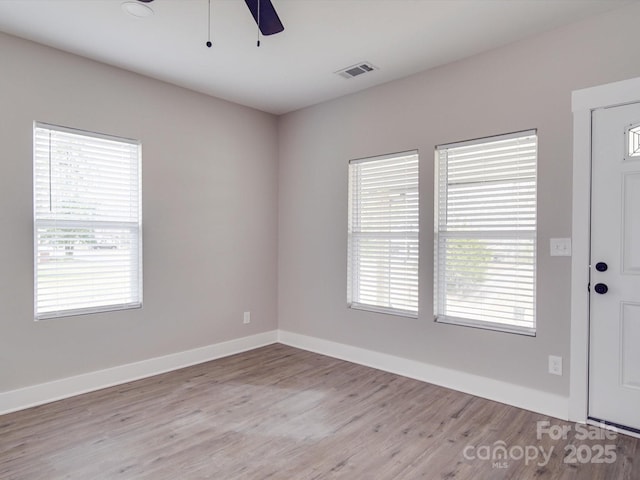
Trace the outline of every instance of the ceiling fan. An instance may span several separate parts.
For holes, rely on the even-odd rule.
[[[252,15],[262,35],[267,36],[279,33],[283,31],[284,27],[271,1],[272,0],[244,0]],[[150,3],[155,0],[138,0],[139,2],[146,3]],[[209,0],[209,22],[210,20],[211,0]],[[210,39],[206,44],[209,47],[213,46]],[[258,46],[260,46],[260,42],[258,39]]]

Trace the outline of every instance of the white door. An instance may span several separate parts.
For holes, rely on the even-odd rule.
[[[640,103],[626,105],[593,111],[591,235],[590,325],[589,417],[640,431]]]

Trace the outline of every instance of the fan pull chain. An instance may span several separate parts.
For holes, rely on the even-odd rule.
[[[206,47],[210,48],[212,47],[211,36],[211,0],[208,0],[208,39],[206,43]]]
[[[260,41],[260,18],[261,18],[260,14],[260,10],[261,0],[257,0],[257,24],[258,28],[257,37],[257,47],[260,47],[261,42]]]

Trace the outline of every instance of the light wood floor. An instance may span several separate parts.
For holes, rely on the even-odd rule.
[[[276,345],[0,417],[0,480],[113,479],[186,480],[197,479],[260,479],[283,480],[341,479],[357,480],[418,479],[640,479],[640,441],[620,434],[615,440],[577,440],[575,425],[428,384],[281,345]],[[536,422],[547,420],[553,426],[569,426],[572,431],[566,440],[536,439]],[[583,461],[599,455],[598,446],[610,445],[616,457],[613,463],[565,464],[575,450]],[[528,448],[553,452],[550,461],[517,459]],[[499,445],[505,446],[513,457],[498,462],[480,459]]]

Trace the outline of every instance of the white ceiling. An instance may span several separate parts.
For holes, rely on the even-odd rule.
[[[633,0],[272,0],[285,27],[284,33],[262,38],[261,47],[256,46],[257,28],[243,0],[212,0],[213,48],[207,49],[207,0],[156,0],[149,4],[155,13],[147,18],[134,18],[120,8],[124,0],[0,0],[0,30],[12,34],[191,89],[275,114],[281,114],[447,63],[637,1]],[[362,61],[372,62],[380,70],[348,80],[332,73]]]

